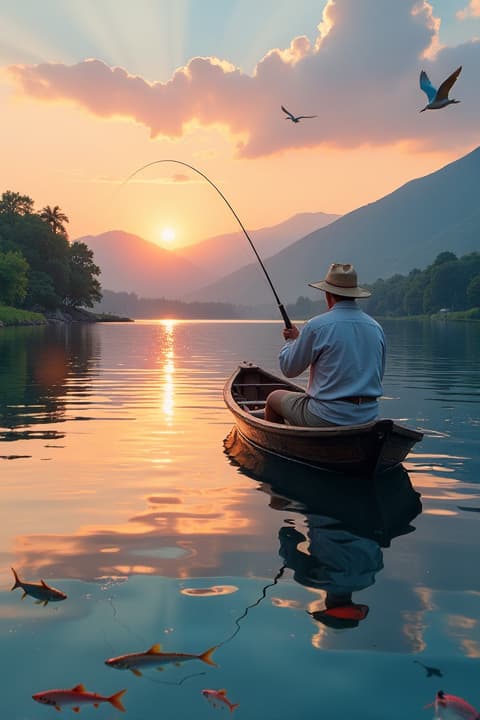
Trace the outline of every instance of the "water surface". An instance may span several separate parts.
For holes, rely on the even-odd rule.
[[[0,630],[4,652],[2,699],[4,716],[21,720],[55,716],[55,710],[34,703],[32,693],[82,684],[105,696],[127,687],[123,702],[131,719],[152,715],[207,718],[223,712],[208,705],[200,690],[226,688],[228,700],[241,703],[235,715],[251,718],[311,717],[426,718],[434,713],[423,709],[440,687],[480,708],[478,681],[480,646],[479,522],[480,329],[476,324],[385,322],[389,354],[381,414],[422,429],[426,436],[405,465],[405,475],[376,491],[376,516],[357,490],[333,487],[331,478],[321,479],[319,492],[311,493],[312,482],[290,467],[264,467],[260,458],[244,469],[224,453],[223,442],[233,424],[222,398],[223,383],[241,360],[251,360],[276,373],[282,324],[274,322],[179,322],[171,321],[1,329],[0,338],[1,563]],[[160,642],[164,651],[198,654],[215,645],[216,668],[195,660],[140,676],[106,667],[105,658],[146,649]],[[333,584],[351,584],[354,602],[367,608],[365,617],[349,627],[333,627],[324,621],[325,593]],[[44,580],[68,593],[68,600],[39,606],[13,586],[12,565],[26,581]],[[82,706],[82,716],[120,717],[106,702],[97,709]],[[338,567],[329,570],[328,558],[334,556]],[[421,493],[421,508],[415,506],[416,492]]]

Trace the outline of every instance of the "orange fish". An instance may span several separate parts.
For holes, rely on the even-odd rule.
[[[238,706],[239,708],[239,703],[231,703],[227,698],[225,689],[216,690],[210,689],[202,689],[202,695],[215,707],[227,706],[232,713]]]
[[[435,718],[442,720],[480,720],[480,713],[464,699],[456,696],[447,694],[440,690],[437,693],[434,701],[426,706],[426,708],[434,706],[435,710]]]
[[[202,654],[168,653],[161,652],[161,648],[160,644],[156,644],[144,652],[132,653],[119,656],[105,660],[105,664],[116,669],[127,669],[139,677],[142,674],[138,667],[154,667],[158,670],[164,670],[163,666],[172,663],[179,667],[185,661],[198,659],[212,666],[217,666],[211,657],[217,646],[210,648]]]
[[[36,598],[36,604],[43,604],[45,607],[49,601],[59,601],[64,600],[68,597],[65,593],[46,584],[43,579],[38,583],[30,583],[24,582],[19,578],[17,573],[12,566],[12,571],[14,575],[15,582],[11,590],[12,591],[19,587],[22,588],[23,592],[22,599],[29,595]]]
[[[125,708],[121,701],[121,697],[126,693],[126,689],[120,691],[109,697],[104,696],[91,692],[87,691],[82,683],[70,689],[53,689],[34,694],[32,698],[39,703],[52,706],[59,712],[63,706],[72,706],[74,712],[80,712],[80,705],[85,704],[92,704],[97,708],[101,702],[109,702],[120,711],[125,712]]]

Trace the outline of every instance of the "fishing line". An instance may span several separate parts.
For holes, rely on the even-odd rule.
[[[233,640],[240,630],[240,621],[246,617],[250,609],[251,609],[259,605],[266,597],[268,589],[276,585],[283,575],[287,565],[283,565],[278,572],[271,583],[267,584],[262,590],[261,596],[253,603],[245,608],[244,612],[234,621],[236,628],[232,634],[227,638],[216,645],[215,647],[218,648]]]
[[[175,163],[187,167],[202,177],[214,188],[224,201],[236,219],[248,241],[264,273],[275,298],[279,310],[287,329],[291,329],[292,325],[284,306],[281,302],[263,262],[242,222],[230,203],[222,192],[208,176],[193,166],[185,162],[171,159],[162,159],[147,163],[133,172],[120,184],[119,189],[125,185],[136,175],[143,170],[156,164],[165,163]]]
[[[137,633],[128,625],[122,622],[118,617],[118,611],[113,601],[116,596],[107,596],[109,597],[99,599],[103,602],[107,603],[112,609],[112,616],[115,623],[119,625],[119,626],[143,645],[147,646],[147,642],[142,636]],[[111,654],[116,654],[117,650],[113,647],[112,643],[108,640],[105,627],[103,627],[103,633],[105,644],[110,647]]]
[[[206,675],[206,671],[202,671],[204,672],[193,673],[186,676],[178,681],[169,681],[155,680],[155,679],[145,675],[142,676],[144,679],[155,684],[176,685],[182,685],[186,681],[195,677]]]

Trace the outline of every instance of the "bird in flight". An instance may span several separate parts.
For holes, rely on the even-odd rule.
[[[283,112],[288,116],[283,119],[285,119],[290,120],[295,123],[297,123],[302,119],[314,118],[318,116],[316,115],[302,116],[295,116],[290,112],[282,105],[281,104],[281,108]]]
[[[426,94],[428,99],[428,103],[420,112],[430,109],[440,109],[447,106],[447,105],[460,102],[459,100],[449,99],[448,94],[459,75],[462,69],[461,65],[443,82],[437,90],[431,83],[426,72],[423,69],[420,74],[420,87]]]

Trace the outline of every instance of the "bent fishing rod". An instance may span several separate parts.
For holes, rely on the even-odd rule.
[[[239,217],[228,200],[218,187],[202,172],[193,166],[185,162],[171,159],[160,159],[146,164],[136,170],[131,174],[122,182],[120,187],[126,184],[136,175],[145,169],[154,165],[162,163],[173,163],[182,165],[192,170],[203,178],[214,188],[224,201],[236,219],[248,241],[264,273],[275,298],[279,310],[287,329],[291,329],[292,325],[284,306],[281,302],[263,262],[256,249],[248,233]]]

